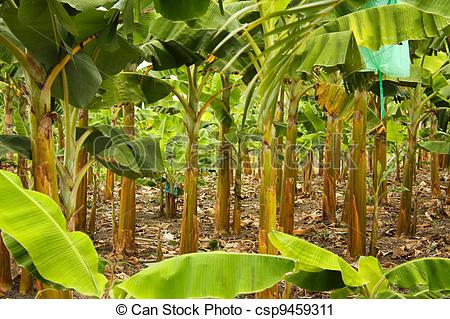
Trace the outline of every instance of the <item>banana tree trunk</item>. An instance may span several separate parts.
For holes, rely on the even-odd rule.
[[[28,162],[26,158],[19,154],[18,157],[18,165],[17,174],[21,180],[23,187],[27,189],[29,188],[28,173]],[[23,123],[28,123],[27,110],[27,99],[25,98],[21,98],[19,102],[18,110]]]
[[[342,148],[342,138],[343,122],[342,120],[338,120],[337,127],[337,134],[334,135],[333,145],[334,145],[333,166],[336,180],[340,180],[341,178],[341,170]]]
[[[273,140],[274,144],[275,156],[275,166],[277,174],[277,186],[276,188],[277,204],[280,204],[281,192],[282,187],[283,169],[283,162],[280,158],[283,151],[283,136],[281,133],[278,137]],[[284,121],[285,94],[283,85],[281,86],[279,99],[277,105],[275,112],[275,116],[274,120],[279,123],[283,123]]]
[[[107,170],[106,177],[104,192],[104,198],[108,200],[112,200],[113,198],[114,191],[115,175],[111,170]]]
[[[186,165],[184,185],[184,201],[181,233],[180,254],[194,253],[198,250],[199,228],[199,224],[197,214],[197,193],[198,171],[198,129],[194,128],[189,134],[189,139],[186,151]]]
[[[35,190],[51,197],[56,203],[60,204],[58,189],[53,132],[52,125],[52,119],[50,91],[41,91],[34,82],[28,85],[31,92],[31,105],[30,119],[33,166],[34,186]],[[39,297],[46,299],[58,299],[71,298],[71,293],[68,291],[59,291],[48,287],[38,282],[37,285],[39,292]]]
[[[280,226],[285,233],[292,234],[294,229],[294,218],[295,198],[298,170],[298,164],[296,156],[297,123],[298,106],[300,97],[299,91],[301,87],[301,83],[292,83],[290,89],[290,100],[288,109],[288,113],[286,139],[286,145],[284,159],[284,165],[282,179],[280,206]]]
[[[323,176],[324,164],[324,149],[323,145],[319,145],[318,150],[318,176]]]
[[[311,149],[307,154],[304,165],[303,166],[303,192],[307,194],[311,192],[312,188],[313,167],[313,160],[314,160],[313,156],[313,152]]]
[[[136,189],[135,180],[123,176],[122,179],[120,195],[120,200],[119,221],[115,246],[115,251],[120,254],[125,254],[132,255],[135,251],[135,231],[136,215],[135,192]],[[123,106],[123,126],[124,130],[128,135],[133,137],[135,135],[134,120],[134,104],[128,103]]]
[[[74,222],[75,230],[85,232],[87,231],[87,192],[88,180],[87,176],[84,176],[78,189],[76,200],[75,209],[75,218]],[[79,153],[76,165],[77,175],[88,162],[88,153],[83,149]],[[89,111],[81,109],[78,115],[78,127],[83,128],[88,127]]]
[[[10,261],[10,255],[1,238],[1,229],[0,232],[0,296],[4,295],[7,293],[11,290],[13,286],[11,274]]]
[[[114,187],[116,178],[115,174],[110,170],[107,170],[106,177],[104,192],[104,198],[107,200],[113,200],[114,191]],[[119,108],[113,107],[112,110],[112,126],[115,127],[117,126],[118,122]]]
[[[366,196],[367,196],[366,181],[366,119],[368,103],[367,92],[356,92],[353,119],[353,135],[352,133],[353,143],[351,153],[352,167],[349,167],[349,186],[348,201],[345,208],[347,210],[348,226],[348,245],[350,254],[353,258],[366,254]]]
[[[327,131],[325,149],[324,172],[322,205],[323,217],[324,222],[336,222],[336,180],[337,170],[335,166],[337,161],[333,158],[336,156],[336,150],[337,146],[335,137],[338,133],[338,121],[334,115],[328,115],[327,126]]]
[[[449,166],[449,162],[450,156],[446,154],[444,155],[445,154],[440,154],[439,157],[440,168],[443,169],[447,168]]]
[[[276,230],[277,226],[276,177],[277,172],[274,165],[276,151],[272,148],[273,131],[273,126],[272,119],[269,117],[265,122],[261,156],[261,165],[262,169],[260,191],[260,209],[259,232],[259,241],[258,252],[261,254],[277,255],[277,250],[268,239],[268,235],[272,230]],[[258,294],[258,298],[276,298],[276,288],[270,288]]]
[[[31,112],[31,135],[33,163],[33,173],[36,191],[43,193],[49,196],[59,204],[58,187],[56,169],[54,143],[52,125],[52,117],[50,105],[50,94],[48,94],[48,98],[42,103],[44,105],[37,105],[39,112],[35,111],[33,105]]]
[[[437,200],[440,196],[440,184],[439,167],[440,169],[439,160],[439,154],[434,152],[431,152],[431,178],[432,198]],[[431,132],[431,136],[429,137],[433,140],[435,140],[435,135],[437,131],[438,127],[438,121],[436,115],[432,115]]]
[[[407,151],[404,160],[403,170],[402,191],[400,201],[400,210],[397,222],[397,227],[396,232],[397,236],[405,235],[410,237],[412,229],[411,224],[413,185],[416,154],[417,134],[421,110],[421,98],[422,90],[419,84],[414,91],[413,97],[410,101],[410,106],[409,111],[410,121],[408,129],[408,140]]]
[[[1,229],[0,231],[0,295],[6,294],[12,287],[12,281],[10,263],[10,255],[3,242],[1,235]],[[11,135],[13,132],[13,101],[14,93],[13,89],[8,85],[3,92],[4,100],[4,133],[7,135]],[[9,151],[6,155],[6,159],[11,160],[13,159],[13,153]]]
[[[244,143],[242,146],[242,160],[243,174],[246,175],[252,175],[253,173],[253,169],[252,160],[249,153],[248,149]]]
[[[90,215],[89,222],[88,231],[91,237],[92,239],[94,235],[96,230],[96,216],[97,210],[98,190],[98,174],[95,172],[93,172],[93,187],[92,202],[92,206],[90,210]]]
[[[230,195],[231,181],[232,177],[230,176],[231,168],[231,158],[232,146],[226,139],[226,135],[229,130],[226,121],[221,121],[219,127],[219,136],[220,144],[218,160],[217,177],[218,175],[217,184],[215,214],[215,231],[219,236],[229,232],[230,220]],[[222,100],[226,112],[230,115],[230,97],[231,89],[228,75],[222,75],[222,88],[223,86]]]
[[[9,135],[13,134],[13,109],[14,89],[11,83],[4,88],[3,92],[4,100],[4,117],[3,126],[4,134]],[[5,156],[7,160],[12,161],[13,159],[13,155],[15,155],[11,152],[8,152]]]
[[[395,143],[394,146],[395,147],[394,149],[396,164],[396,180],[399,181],[400,181],[401,177],[400,178],[401,172],[401,164],[400,155],[401,151],[399,148],[397,143]]]
[[[184,123],[186,128],[188,139],[188,143],[186,148],[185,159],[186,164],[184,182],[184,201],[181,230],[180,250],[180,254],[185,254],[197,252],[198,248],[199,232],[199,223],[197,213],[197,207],[198,159],[198,150],[199,134],[201,122],[201,115],[199,109],[199,97],[198,70],[196,66],[192,66],[188,68],[189,89],[188,99],[184,101]]]
[[[176,217],[177,208],[176,201],[176,195],[175,195],[172,193],[167,192],[166,195],[165,202],[166,200],[165,214],[167,218],[171,219],[175,219]]]
[[[234,196],[233,219],[232,228],[234,234],[240,234],[241,230],[241,213],[242,209],[241,205],[242,193],[242,165],[243,153],[242,149],[244,148],[241,138],[239,138],[237,156],[236,167],[234,185]]]
[[[373,185],[379,185],[379,180],[384,173],[386,169],[387,157],[387,151],[386,126],[386,122],[384,118],[382,120],[383,125],[376,131],[374,145],[375,143],[375,150],[372,163],[373,181]],[[385,180],[381,183],[379,201],[378,205],[384,205],[387,201],[387,180]],[[375,107],[377,115],[381,118],[381,114],[380,99],[378,99],[378,103],[375,103]],[[378,172],[379,164],[381,169]]]
[[[23,295],[30,295],[33,290],[33,278],[25,268],[21,268],[21,272],[19,288],[19,293]],[[29,188],[28,173],[28,162],[26,158],[20,155],[18,157],[18,168],[17,173],[21,181],[24,188],[27,189]],[[27,111],[26,98],[20,100],[19,107],[19,112],[22,119],[24,123],[28,123],[27,115]]]

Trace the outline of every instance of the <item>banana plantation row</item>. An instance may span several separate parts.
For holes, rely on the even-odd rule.
[[[380,208],[388,201],[388,178],[395,172],[402,184],[396,231],[397,237],[414,236],[418,222],[414,188],[418,159],[430,155],[432,198],[441,199],[441,182],[449,167],[450,143],[448,132],[450,85],[450,6],[445,1],[395,0],[276,0],[194,0],[90,0],[7,0],[0,3],[0,69],[4,135],[0,135],[0,296],[13,288],[10,259],[21,267],[20,292],[29,295],[36,286],[40,298],[71,298],[74,291],[85,296],[124,298],[231,298],[243,293],[256,293],[259,298],[276,298],[279,294],[278,282],[285,281],[282,296],[290,298],[292,285],[311,291],[334,291],[335,297],[358,296],[369,298],[442,298],[450,293],[449,258],[422,258],[385,270],[377,260]],[[109,262],[99,257],[89,236],[95,232],[98,189],[104,188],[103,197],[113,203],[112,217],[114,252],[117,256],[132,256],[135,252],[136,212],[136,187],[145,183],[160,188],[161,210],[169,220],[177,217],[178,198],[183,196],[179,256],[154,264],[121,282],[104,274]],[[202,170],[216,175],[215,237],[241,233],[243,176],[257,169],[260,176],[258,254],[197,253],[199,240],[198,193]],[[298,173],[301,167],[303,192],[310,192],[316,162],[323,176],[322,217],[324,224],[347,225],[349,257],[359,258],[358,270],[333,253],[293,236]],[[337,206],[337,180],[347,180],[343,210]],[[366,212],[369,202],[373,207],[371,238],[366,238]],[[120,181],[118,211],[114,207],[115,181]],[[450,186],[445,201],[450,202]]]

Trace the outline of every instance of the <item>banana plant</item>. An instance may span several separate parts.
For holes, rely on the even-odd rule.
[[[446,93],[445,89],[448,85],[448,81],[440,72],[442,65],[438,65],[436,70],[428,69],[421,73],[430,75],[427,80],[422,80],[418,81],[414,90],[410,89],[410,93],[411,99],[407,102],[409,106],[409,113],[410,121],[408,129],[408,146],[403,171],[403,177],[400,210],[399,216],[397,222],[397,235],[411,235],[415,230],[415,224],[412,219],[412,205],[413,183],[413,175],[416,152],[416,148],[418,129],[421,122],[433,113],[434,108],[431,101],[434,98],[439,96],[446,100]],[[431,57],[423,56],[420,60],[426,69],[425,61],[430,60],[436,60],[436,57]],[[431,89],[430,93],[426,94],[427,85]],[[431,76],[430,72],[433,72]]]
[[[118,72],[131,60],[135,58],[138,51],[128,44],[125,39],[116,33],[119,11],[115,9],[107,11],[97,11],[95,5],[79,11],[68,11],[60,1],[31,1],[25,0],[17,4],[13,1],[2,2],[0,42],[18,62],[25,76],[30,105],[31,144],[34,184],[35,190],[52,196],[54,200],[59,201],[58,173],[63,181],[61,191],[63,205],[68,219],[74,214],[77,208],[76,197],[78,191],[76,187],[82,183],[83,172],[87,171],[88,163],[82,168],[76,169],[77,155],[74,130],[78,112],[74,107],[85,107],[95,96],[102,80],[102,75],[111,75]],[[66,139],[65,156],[62,164],[55,160],[56,153],[53,141],[52,122],[54,116],[52,109],[55,105],[51,97],[62,100],[66,128],[65,135]],[[109,63],[111,54],[120,58],[113,64]],[[115,42],[115,46],[108,46],[108,41]],[[44,298],[48,292],[43,292]]]
[[[316,88],[316,97],[318,104],[327,112],[327,120],[324,167],[323,198],[322,202],[323,220],[330,222],[336,222],[336,182],[339,176],[339,172],[341,155],[341,138],[342,122],[344,118],[348,116],[351,111],[352,96],[346,93],[344,87],[337,83],[320,82]],[[329,75],[329,81],[334,78]]]
[[[447,274],[450,269],[450,260],[445,258],[421,258],[407,262],[389,269],[383,269],[376,258],[369,256],[360,256],[357,270],[342,258],[329,251],[299,238],[279,232],[271,232],[270,239],[279,250],[283,256],[296,260],[296,268],[294,272],[286,277],[287,281],[309,291],[333,291],[332,297],[341,298],[352,296],[366,298],[441,298],[449,295],[450,289],[450,279]]]

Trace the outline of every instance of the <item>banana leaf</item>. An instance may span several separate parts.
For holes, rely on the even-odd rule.
[[[416,260],[410,261],[395,267],[384,274],[390,284],[398,288],[409,289],[420,287],[425,291],[431,292],[450,291],[450,259],[442,258],[422,258]]]
[[[117,0],[58,0],[58,1],[69,4],[69,5],[78,10],[83,11],[89,9],[94,9],[100,6],[102,6],[115,1]]]
[[[315,66],[321,66],[330,71],[340,69],[346,72],[350,73],[361,69],[363,65],[358,47],[355,39],[351,31],[343,31],[309,37],[297,52],[291,68],[291,72],[299,71],[307,73],[311,73]]]
[[[88,54],[80,53],[73,57],[72,59],[65,68],[68,81],[69,103],[76,107],[85,107],[95,96],[102,82],[102,77],[94,62]],[[59,98],[64,99],[64,94],[62,76],[60,75],[55,81],[52,87],[52,95]]]
[[[283,256],[293,259],[297,261],[296,269],[295,273],[286,277],[286,280],[296,285],[301,288],[314,291],[326,291],[341,288],[345,286],[356,287],[363,286],[369,282],[359,274],[353,267],[340,257],[335,254],[316,245],[290,235],[280,232],[274,231],[269,234],[269,238],[273,245],[280,251]]]
[[[197,18],[206,13],[210,4],[210,0],[154,0],[155,7],[158,12],[163,16],[167,18],[175,21],[186,20]]]
[[[21,155],[30,160],[32,159],[31,140],[28,136],[14,135],[0,135],[0,145],[1,145],[7,148],[12,151]]]
[[[169,95],[172,91],[172,86],[165,82],[154,77],[137,73],[123,72],[119,74],[105,79],[101,85],[102,94],[94,99],[87,108],[109,108],[116,105],[120,105],[126,103],[153,103],[158,101]]]
[[[420,40],[427,39],[439,36],[441,31],[446,30],[450,25],[450,19],[444,17],[436,14],[432,14],[424,12],[412,6],[404,4],[393,5],[377,7],[361,10],[331,21],[325,24],[313,32],[314,35],[345,31],[353,31],[358,46],[366,47],[373,50],[377,50],[385,46],[394,45],[406,40]]]
[[[229,33],[240,28],[239,22],[233,19],[229,24],[227,20],[231,18],[231,13],[226,10],[222,16],[218,3],[212,2],[205,14],[197,19],[179,22],[170,20],[154,12],[149,14],[142,22],[140,29],[147,30],[146,35],[140,34],[140,43],[137,43],[152,62],[155,70],[162,70],[179,67],[183,65],[201,64],[207,57],[210,53],[219,58],[213,64],[224,64],[232,60],[234,61],[231,65],[234,70],[241,70],[249,65],[250,62],[245,52],[235,59],[235,54],[244,48],[245,44],[235,36],[228,39],[219,47],[218,45],[222,42]],[[221,28],[226,25],[224,29]]]
[[[387,290],[388,286],[388,282],[383,281],[381,285],[377,286],[380,281],[384,277],[383,270],[379,262],[375,257],[369,256],[360,256],[358,263],[358,272],[361,276],[361,277],[365,278],[368,282],[366,286],[371,294],[375,288],[379,292]]]
[[[87,151],[95,157],[104,166],[120,176],[125,176],[134,179],[153,176],[154,173],[164,171],[164,167],[161,152],[159,140],[150,136],[138,139],[131,139],[122,129],[113,127],[106,125],[99,125],[88,129],[80,128],[77,129],[77,136],[79,137],[88,130],[92,131],[84,143]]]
[[[48,280],[43,277],[36,268],[30,256],[24,247],[17,241],[7,233],[3,232],[2,237],[5,245],[19,266],[26,269],[31,276],[37,280],[38,280],[46,285],[60,290],[64,289],[64,287]]]
[[[437,153],[437,154],[450,155],[450,141],[426,141],[424,142],[420,142],[419,145],[422,148],[430,152]]]
[[[425,12],[429,13],[436,14],[447,17],[450,17],[450,7],[448,1],[449,0],[432,0],[434,1],[426,0],[402,0],[403,3],[406,3],[416,7],[417,8]]]
[[[38,28],[34,28],[34,26],[25,24],[18,18],[18,10],[11,8],[2,8],[1,16],[13,34],[30,53],[40,62],[50,68],[59,60],[59,54],[54,39],[54,35],[49,16],[50,12],[44,13],[44,18],[48,18]],[[67,38],[63,40],[68,40]]]
[[[128,297],[151,299],[216,298],[233,298],[240,294],[246,294],[261,291],[272,286],[283,279],[286,274],[294,270],[295,262],[291,259],[275,256],[251,254],[241,254],[217,252],[203,253],[189,254],[169,259],[152,265],[119,284],[116,289],[125,292]]]
[[[47,280],[75,290],[84,295],[102,297],[108,279],[98,272],[99,264],[99,259],[92,242],[86,234],[79,232],[67,232],[66,227],[66,220],[57,203],[44,194],[23,189],[20,179],[15,174],[0,170],[0,228],[19,243],[29,254],[40,275]]]

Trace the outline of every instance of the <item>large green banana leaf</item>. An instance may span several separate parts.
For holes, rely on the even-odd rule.
[[[287,276],[286,280],[302,288],[309,290],[328,290],[340,288],[345,286],[358,287],[367,284],[368,280],[361,276],[353,267],[340,257],[333,253],[309,242],[281,232],[274,231],[269,234],[269,238],[273,245],[280,251],[283,256],[297,260],[296,272],[294,274]]]
[[[18,9],[10,8],[2,8],[0,14],[9,30],[1,28],[2,34],[12,33],[19,42],[19,47],[25,47],[32,57],[43,65],[47,71],[52,69],[70,50],[88,37],[96,34],[96,39],[92,41],[68,63],[65,69],[68,80],[69,102],[76,107],[84,107],[94,98],[102,79],[101,73],[106,76],[118,73],[130,62],[138,62],[142,55],[141,51],[127,42],[123,37],[117,34],[117,21],[110,16],[116,13],[114,9],[107,12],[92,9],[76,14],[76,11],[66,9],[58,0],[22,0]],[[60,99],[63,95],[61,74],[52,87],[52,94]]]
[[[361,58],[356,41],[351,31],[343,31],[311,37],[309,37],[297,52],[292,67],[292,71],[301,71],[307,73],[311,73],[314,67],[319,66],[330,69],[331,70],[339,68],[349,73],[362,69],[362,63]]]
[[[395,267],[384,274],[389,283],[399,288],[410,289],[420,287],[430,292],[449,291],[450,289],[450,259],[442,258],[422,258],[416,260],[410,261]]]
[[[439,36],[441,31],[447,28],[450,24],[450,19],[436,14],[432,14],[424,12],[412,6],[403,4],[393,5],[377,7],[361,10],[331,21],[327,23],[313,32],[315,34],[324,34],[332,32],[348,31],[349,30],[353,31],[357,44],[360,46],[375,50],[388,45],[394,45],[406,40],[419,40],[431,38]]]
[[[100,6],[102,6],[112,2],[115,2],[117,0],[58,0],[58,1],[69,4],[69,5],[78,10],[83,11],[89,9],[94,9]]]
[[[427,141],[419,143],[420,147],[434,153],[446,155],[450,155],[450,141]]]
[[[122,129],[113,127],[106,125],[101,125],[87,129],[78,128],[77,135],[80,136],[87,130],[92,131],[84,143],[87,151],[95,157],[103,165],[118,175],[128,177],[133,179],[152,176],[156,172],[162,172],[164,169],[159,140],[150,136],[138,139],[131,139]]]
[[[101,85],[101,90],[103,94],[97,97],[90,103],[89,108],[109,108],[116,105],[120,105],[126,103],[153,103],[158,101],[169,95],[172,91],[172,86],[165,82],[154,77],[137,73],[127,72],[123,72],[119,74],[105,79]]]
[[[0,135],[0,145],[4,146],[10,150],[19,154],[30,160],[32,159],[31,141],[29,137],[28,136],[14,135]]]
[[[203,253],[190,254],[172,258],[152,265],[121,283],[116,287],[125,292],[129,297],[151,299],[218,298],[233,298],[239,294],[254,293],[271,287],[284,278],[286,274],[294,270],[295,262],[291,259],[275,256],[251,254],[240,254],[217,252]]]
[[[69,103],[76,107],[85,107],[95,96],[102,82],[102,77],[94,62],[89,55],[83,53],[79,53],[71,60],[65,68],[67,77],[69,80],[67,81],[69,97]],[[59,98],[64,98],[64,94],[62,76],[59,76],[52,87],[52,95]]]
[[[155,7],[158,12],[163,16],[169,19],[177,21],[184,20],[188,20],[196,18],[206,13],[210,4],[211,0],[154,0]]]
[[[181,67],[184,65],[199,65],[205,60],[202,56],[186,48],[175,41],[163,42],[155,39],[144,43],[141,46],[142,51],[146,54],[147,58],[151,61],[154,68],[157,71]]]
[[[72,288],[85,295],[99,297],[103,295],[107,280],[98,270],[99,259],[92,242],[87,235],[80,232],[67,232],[66,227],[66,220],[58,205],[50,198],[43,194],[23,189],[19,178],[14,174],[0,170],[0,228],[9,235],[19,242],[31,257],[36,268],[41,276],[50,281],[61,285],[67,288]]]
[[[416,7],[422,11],[443,16],[450,17],[450,6],[448,0],[400,0],[404,3],[406,3]]]
[[[361,277],[365,278],[368,282],[366,286],[371,295],[376,288],[378,292],[386,290],[388,287],[388,283],[384,280],[381,285],[379,283],[383,278],[383,270],[379,262],[375,257],[369,256],[360,256],[358,263],[358,272]]]
[[[43,277],[41,275],[34,264],[30,256],[27,251],[19,242],[9,235],[3,231],[2,236],[4,243],[18,265],[27,270],[29,274],[31,274],[34,278],[47,285],[53,287],[57,289],[64,289],[64,287],[47,280]]]
[[[214,63],[219,63],[225,61],[229,62],[239,50],[243,49],[244,45],[236,36],[225,39],[233,30],[238,30],[241,25],[237,20],[231,18],[232,13],[227,10],[236,10],[236,8],[228,5],[222,15],[218,3],[212,2],[205,13],[197,19],[186,21],[173,21],[162,16],[154,12],[147,14],[140,24],[139,30],[145,30],[139,33],[138,44],[152,62],[155,70],[161,70],[179,67],[183,65],[200,64],[205,60],[208,54],[212,53],[217,57],[221,58]],[[232,63],[233,69],[240,70],[247,66],[250,62],[246,54],[242,54]],[[220,47],[217,45],[224,41]]]
[[[11,31],[37,60],[50,68],[59,60],[59,54],[55,45],[53,29],[50,23],[42,23],[39,28],[35,28],[31,25],[24,24],[19,18],[17,9],[7,8],[2,8],[1,16]],[[48,16],[51,13],[47,12]],[[48,8],[46,5],[44,8]],[[44,17],[47,17],[45,13]]]

